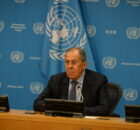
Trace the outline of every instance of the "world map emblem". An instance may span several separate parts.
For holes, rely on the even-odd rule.
[[[110,7],[117,7],[119,5],[120,1],[121,0],[105,0],[107,6]]]
[[[2,84],[0,80],[0,89],[2,86]]]
[[[25,2],[27,0],[13,0],[17,3],[21,3],[21,4]]]
[[[39,82],[32,82],[30,85],[30,89],[33,94],[40,94],[43,90],[43,84]]]
[[[4,28],[4,22],[2,21],[0,21],[0,32],[2,32]]]
[[[20,51],[12,51],[10,55],[10,58],[13,63],[21,63],[24,59],[24,53]]]
[[[136,89],[130,88],[128,89],[124,89],[124,94],[123,92],[124,98],[128,101],[135,101],[137,99],[138,95],[138,91]]]
[[[88,35],[89,37],[93,37],[96,33],[96,27],[95,26],[87,25],[87,29]]]
[[[117,63],[117,61],[115,57],[107,56],[108,57],[104,57],[103,60],[103,64],[104,68],[109,69],[114,69]]]
[[[40,23],[34,23],[33,28],[33,29],[35,33],[35,34],[40,35],[44,34],[44,24],[39,22]]]
[[[46,29],[46,33],[49,38],[50,43],[49,48],[49,53],[51,58],[54,59],[63,60],[64,58],[65,50],[68,50],[66,49],[76,46],[74,47],[79,47],[84,48],[84,46],[86,42],[86,33],[83,33],[83,29],[82,25],[81,20],[78,14],[75,10],[68,6],[63,5],[65,4],[58,5],[60,4],[53,6],[52,6],[47,16]]]
[[[128,27],[126,31],[126,33],[129,39],[131,39],[135,40],[139,38],[140,36],[140,29],[135,27]]]

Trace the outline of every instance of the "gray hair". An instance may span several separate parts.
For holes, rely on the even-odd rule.
[[[67,53],[74,50],[78,50],[80,56],[82,61],[86,61],[86,55],[85,51],[81,48],[77,47],[73,48],[70,48],[66,50],[65,57]]]

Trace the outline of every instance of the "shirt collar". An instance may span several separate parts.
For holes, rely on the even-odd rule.
[[[76,80],[78,83],[82,85],[83,83],[85,72],[85,70],[80,77]],[[70,83],[72,80],[73,79],[70,79]]]

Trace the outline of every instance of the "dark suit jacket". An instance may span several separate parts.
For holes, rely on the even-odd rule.
[[[85,114],[88,115],[107,115],[108,113],[108,97],[106,85],[107,81],[107,79],[105,76],[90,70],[86,70],[85,73],[84,80],[83,84],[82,93],[84,99],[85,107]],[[45,89],[34,102],[34,110],[39,111],[44,111],[43,104],[43,99],[46,98],[64,99],[68,99],[68,94],[69,80],[71,80],[67,77],[66,73],[61,73],[59,74],[53,75],[50,79],[46,88]]]

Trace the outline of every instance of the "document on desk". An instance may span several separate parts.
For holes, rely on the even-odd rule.
[[[104,118],[95,116],[85,116],[86,119],[92,119],[105,120],[110,120],[108,118]]]
[[[95,116],[85,116],[85,118],[90,119],[99,119],[99,117]]]

